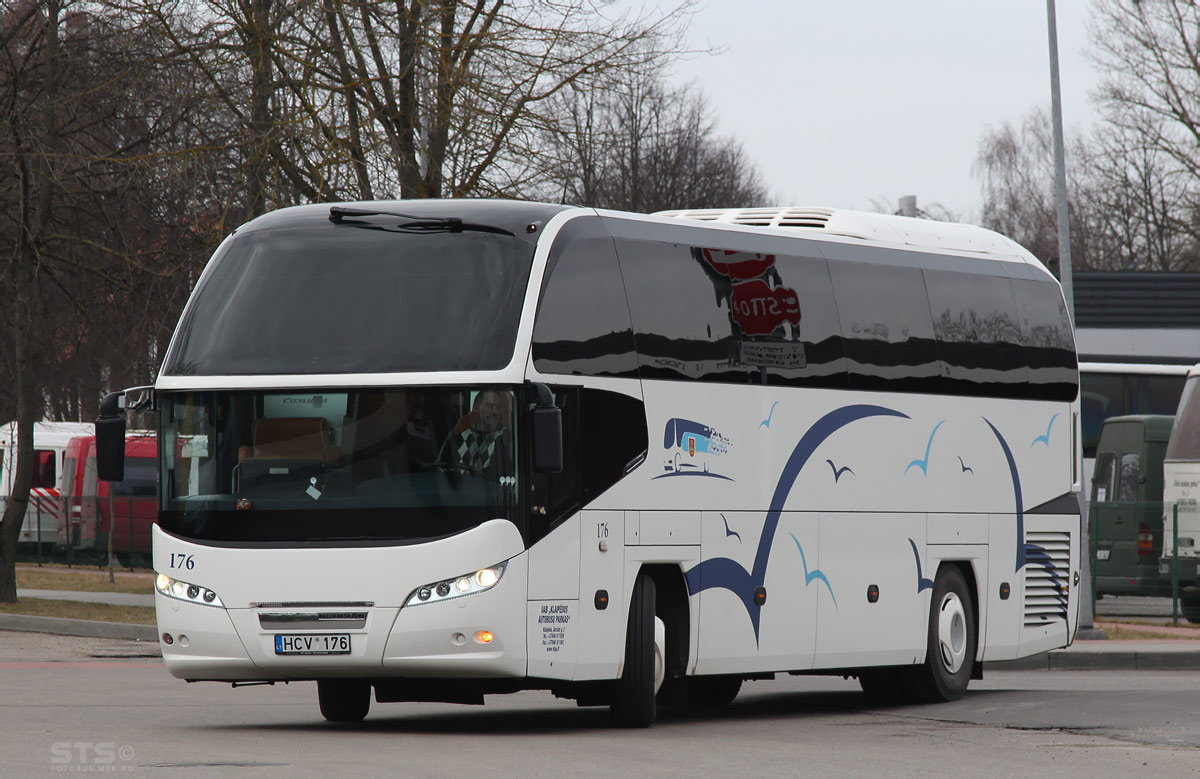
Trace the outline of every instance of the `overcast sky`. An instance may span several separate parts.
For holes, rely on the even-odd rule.
[[[874,202],[895,204],[901,195],[916,195],[922,208],[936,202],[969,221],[978,214],[981,198],[979,181],[970,173],[980,140],[989,127],[1018,122],[1034,107],[1051,105],[1046,1],[1038,0],[701,0],[703,6],[691,22],[691,44],[721,46],[721,55],[692,57],[675,68],[679,81],[694,81],[709,97],[723,132],[737,135],[780,204],[819,205],[874,210]],[[1089,95],[1097,77],[1086,57],[1088,0],[1057,0],[1058,42],[1065,125],[1084,130],[1094,120]]]

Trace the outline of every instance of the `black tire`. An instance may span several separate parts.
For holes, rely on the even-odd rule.
[[[687,698],[689,706],[706,707],[723,707],[732,703],[738,694],[742,685],[742,677],[735,675],[687,676]]]
[[[864,669],[858,673],[859,683],[870,702],[877,705],[897,705],[907,703],[913,699],[913,678],[914,668],[900,668],[885,667],[881,668]]]
[[[1200,623],[1200,599],[1186,598],[1181,596],[1179,601],[1180,613],[1185,619],[1192,623]]]
[[[610,709],[614,724],[622,727],[637,728],[649,726],[656,717],[654,655],[654,640],[656,591],[653,580],[644,574],[639,574],[634,587],[630,605],[623,674],[613,685]]]
[[[912,691],[918,700],[933,702],[953,701],[963,696],[969,683],[975,657],[977,641],[973,603],[961,570],[954,565],[945,565],[940,568],[934,585],[929,618],[926,663],[915,668],[912,678]]]
[[[368,681],[355,679],[326,679],[317,681],[320,712],[328,722],[354,723],[362,721],[368,713],[371,700],[371,686]]]

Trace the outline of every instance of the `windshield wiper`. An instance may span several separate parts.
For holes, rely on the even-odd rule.
[[[491,225],[467,223],[456,217],[423,217],[391,211],[346,208],[338,206],[331,206],[328,219],[336,225],[346,224],[353,226],[390,231],[418,233],[437,232],[448,232],[457,233],[467,231],[500,234],[515,237],[515,234],[503,228]],[[372,216],[386,216],[397,217],[408,220],[397,225],[387,225],[369,224],[352,221],[345,221]]]

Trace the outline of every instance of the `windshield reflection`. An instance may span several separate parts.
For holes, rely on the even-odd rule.
[[[420,388],[290,392],[205,392],[162,395],[162,525],[167,531],[198,539],[297,541],[331,539],[415,539],[445,535],[498,517],[515,520],[518,485],[514,391],[505,387],[426,387]]]

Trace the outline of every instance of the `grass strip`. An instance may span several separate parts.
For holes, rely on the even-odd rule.
[[[41,568],[36,566],[18,565],[16,571],[17,589],[64,590],[86,592],[105,592],[143,594],[153,594],[153,579],[146,575],[115,573],[115,583],[110,583],[107,570],[83,569]]]
[[[35,598],[25,598],[14,604],[0,604],[0,614],[14,614],[132,624],[147,625],[155,625],[155,609],[151,607],[121,606]]]

